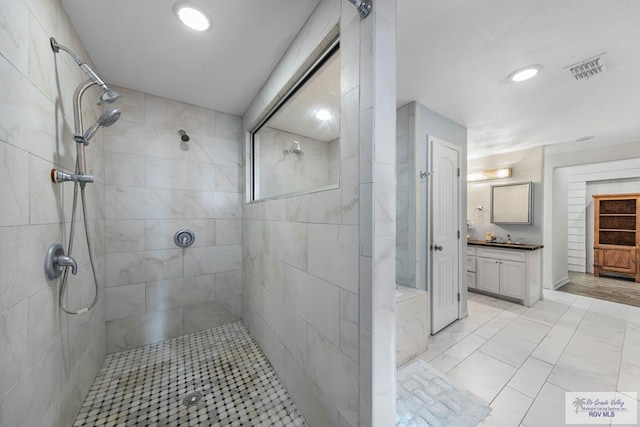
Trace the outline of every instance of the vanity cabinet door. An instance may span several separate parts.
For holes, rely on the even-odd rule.
[[[504,260],[500,260],[500,294],[514,298],[521,299],[525,299],[526,281],[526,264],[524,263]]]
[[[500,261],[496,259],[480,257],[476,257],[476,287],[479,289],[484,290],[498,294],[500,291]]]
[[[472,272],[467,272],[467,284],[468,288],[476,288],[476,273]]]

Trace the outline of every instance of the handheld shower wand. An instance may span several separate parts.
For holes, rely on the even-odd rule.
[[[97,305],[99,297],[99,288],[89,232],[85,192],[86,184],[94,181],[93,176],[86,174],[85,153],[85,147],[100,127],[108,127],[115,123],[120,116],[120,111],[116,109],[105,110],[95,123],[85,132],[82,123],[82,96],[91,86],[96,85],[102,89],[102,93],[97,101],[97,105],[110,104],[120,97],[119,93],[107,87],[103,80],[77,55],[51,37],[50,42],[52,50],[57,53],[61,50],[66,51],[90,78],[78,86],[74,93],[74,101],[73,105],[75,130],[74,137],[77,153],[75,174],[69,174],[55,169],[51,170],[51,180],[56,183],[68,181],[74,182],[71,222],[67,255],[71,261],[75,230],[75,224],[79,189],[82,206],[86,243],[93,279],[95,292],[93,300],[86,307],[74,310],[67,307],[64,302],[69,269],[65,268],[59,290],[58,303],[61,310],[68,314],[79,315],[87,312]],[[76,274],[75,266],[71,274]]]

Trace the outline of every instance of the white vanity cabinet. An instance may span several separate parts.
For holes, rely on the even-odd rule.
[[[476,288],[476,247],[467,247],[467,284],[468,288]]]
[[[496,296],[502,296],[517,300],[526,306],[530,306],[542,298],[541,274],[540,267],[541,253],[539,249],[531,250],[515,248],[504,248],[476,247],[473,263],[475,267],[475,289]]]

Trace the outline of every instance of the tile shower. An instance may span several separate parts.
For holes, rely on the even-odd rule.
[[[97,181],[89,186],[89,224],[97,264],[100,299],[94,310],[78,318],[60,314],[57,304],[57,285],[43,279],[42,256],[51,242],[67,243],[72,188],[52,185],[48,173],[53,167],[73,171],[75,159],[71,97],[74,90],[86,77],[69,58],[52,55],[48,40],[52,35],[84,58],[90,58],[60,3],[52,0],[19,0],[0,3],[0,14],[6,18],[0,26],[0,177],[5,185],[0,186],[0,271],[0,426],[71,426],[107,354],[168,339],[239,320],[253,323],[249,328],[306,417],[317,425],[370,423],[375,410],[386,412],[393,404],[393,358],[381,357],[373,367],[373,353],[389,346],[394,334],[380,325],[393,324],[393,307],[388,307],[385,284],[393,275],[392,231],[394,227],[392,192],[394,154],[382,143],[393,139],[392,112],[394,75],[386,58],[392,55],[396,3],[385,3],[363,22],[347,1],[322,0],[300,37],[294,41],[299,56],[309,54],[330,28],[340,22],[346,62],[342,70],[343,130],[340,150],[341,190],[258,205],[243,213],[243,147],[238,137],[244,133],[241,118],[125,89],[117,105],[123,112],[119,123],[98,133],[87,149],[87,161]],[[327,308],[304,314],[304,334],[285,338],[284,317],[260,318],[267,303],[303,311],[300,300],[262,300],[265,285],[271,288],[283,262],[291,266],[287,274],[305,273],[324,285],[318,288]],[[81,307],[92,298],[87,250],[79,244],[75,253],[80,272],[71,280],[68,305]],[[270,245],[259,263],[245,264],[261,238],[266,224],[270,239],[283,241],[302,232],[306,237],[304,266],[292,247]],[[270,95],[303,61],[293,50],[261,92]],[[300,357],[293,348],[312,346],[321,355],[330,357],[348,376],[325,375],[317,358]],[[178,226],[196,231],[196,245],[186,250],[175,248],[170,241]],[[327,247],[355,254],[354,263],[326,274],[335,259],[326,258]],[[188,151],[179,143],[178,129],[185,129],[192,138]],[[252,280],[263,274],[265,284],[244,286],[242,280]],[[102,110],[86,102],[92,119]],[[242,290],[250,295],[250,304],[243,301]],[[287,370],[283,369],[289,356],[295,357]],[[262,99],[249,108],[262,108]]]
[[[240,118],[226,114],[130,90],[118,88],[122,93],[122,117],[118,125],[105,129],[105,220],[107,352],[113,352],[240,320],[241,260],[242,173],[240,143]],[[183,249],[174,244],[174,233],[186,227],[195,233],[195,242],[191,247]],[[181,128],[191,136],[189,142],[182,142],[178,134]]]

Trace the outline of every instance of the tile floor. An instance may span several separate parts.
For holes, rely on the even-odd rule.
[[[640,308],[554,291],[544,290],[545,298],[530,308],[474,293],[469,293],[469,317],[454,323],[430,339],[430,348],[418,357],[443,372],[456,383],[477,395],[492,406],[492,414],[480,425],[503,427],[552,427],[565,425],[565,391],[605,391],[640,392]]]
[[[306,426],[305,422],[273,370],[246,329],[239,321],[238,322],[162,342],[108,355],[86,398],[73,426],[291,426]]]

